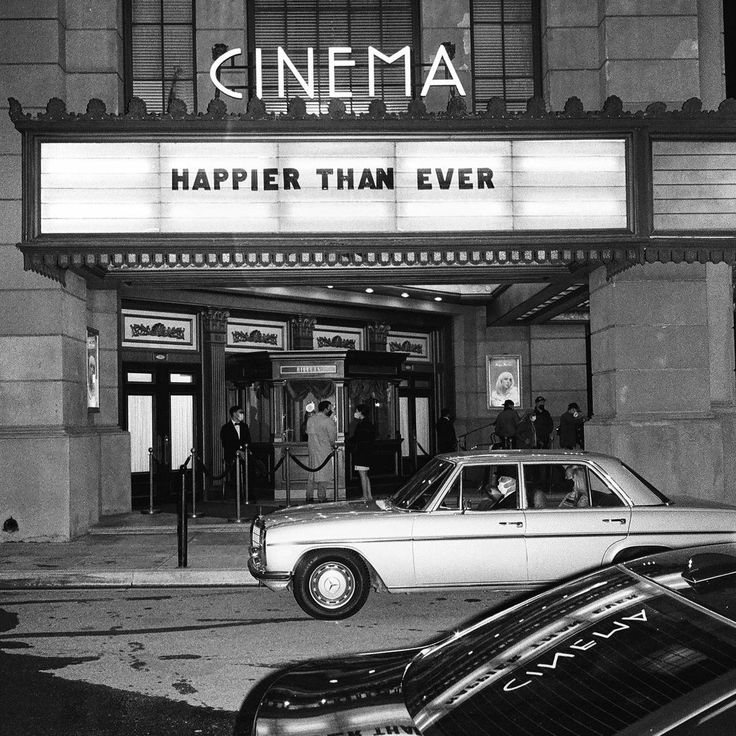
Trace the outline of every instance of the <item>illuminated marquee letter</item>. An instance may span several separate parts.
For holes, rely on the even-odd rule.
[[[242,99],[243,95],[224,86],[217,77],[217,72],[224,62],[233,57],[242,53],[241,48],[235,48],[223,54],[214,61],[210,68],[210,77],[215,87],[225,94],[236,99]]]
[[[444,46],[440,45],[420,94],[421,97],[425,97],[428,93],[430,87],[435,86],[456,86],[460,95],[465,96],[465,92],[455,69],[450,59]],[[451,78],[449,79],[434,79],[441,62],[444,62]]]
[[[284,83],[284,63],[289,67],[292,73],[302,87],[309,98],[311,99],[315,98],[314,75],[314,55],[312,46],[307,48],[308,62],[308,80],[306,82],[282,47],[277,47],[278,71],[278,95],[283,98],[286,97]]]
[[[335,66],[348,67],[355,66],[355,61],[350,59],[345,59],[339,60],[335,58],[337,54],[350,54],[352,50],[351,47],[329,47],[329,97],[345,97],[349,98],[353,96],[351,91],[337,92],[335,88]]]
[[[402,56],[404,57],[405,85],[405,97],[411,97],[410,54],[410,47],[406,46],[401,49],[392,56],[386,56],[372,46],[368,46],[368,53],[369,91],[369,97],[375,97],[375,82],[374,59],[377,57],[386,63],[391,64]]]

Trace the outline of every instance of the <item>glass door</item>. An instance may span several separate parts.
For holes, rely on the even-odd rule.
[[[131,483],[133,508],[143,508],[148,505],[150,496],[150,463],[153,463],[154,503],[158,504],[173,500],[176,490],[177,470],[187,459],[193,447],[197,447],[197,409],[199,398],[198,366],[140,365],[125,363],[123,367],[125,426],[130,433],[131,451]]]
[[[432,384],[430,379],[411,377],[402,381],[399,391],[399,405],[400,429],[402,440],[402,467],[403,475],[411,475],[418,469],[433,455],[434,449],[432,442],[432,426],[431,422],[432,410]]]

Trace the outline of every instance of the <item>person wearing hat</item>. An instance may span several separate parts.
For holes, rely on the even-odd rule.
[[[577,403],[571,402],[568,406],[567,411],[561,416],[558,430],[560,442],[560,447],[564,449],[574,449],[578,443],[578,431],[587,418],[582,413]]]
[[[554,428],[554,423],[550,413],[545,409],[545,397],[540,395],[535,398],[535,405],[533,411],[534,421],[534,425],[536,433],[536,447],[539,449],[549,449],[551,445],[551,438]]]

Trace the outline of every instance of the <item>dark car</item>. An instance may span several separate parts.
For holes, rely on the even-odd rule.
[[[236,722],[236,735],[386,736],[390,734],[423,734],[427,736],[564,736],[653,735],[724,736],[736,733],[736,544],[719,544],[660,553],[619,564],[559,585],[502,611],[466,623],[460,631],[429,646],[310,662],[279,672],[255,688],[244,701]]]

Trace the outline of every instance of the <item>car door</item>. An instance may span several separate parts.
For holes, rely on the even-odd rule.
[[[582,462],[564,463],[522,463],[523,491],[526,499],[525,524],[529,582],[534,583],[551,581],[600,566],[608,549],[629,534],[631,511],[626,503],[593,468]],[[573,478],[565,476],[576,476],[580,492],[576,501]]]
[[[514,492],[493,502],[482,489],[496,478],[518,479],[518,464],[502,466],[486,464],[463,465],[450,481],[442,497],[427,511],[417,514],[413,527],[414,566],[417,587],[465,585],[499,585],[505,587],[526,583],[526,553],[524,533],[524,513],[519,507],[519,492]],[[484,499],[488,502],[479,508]]]

